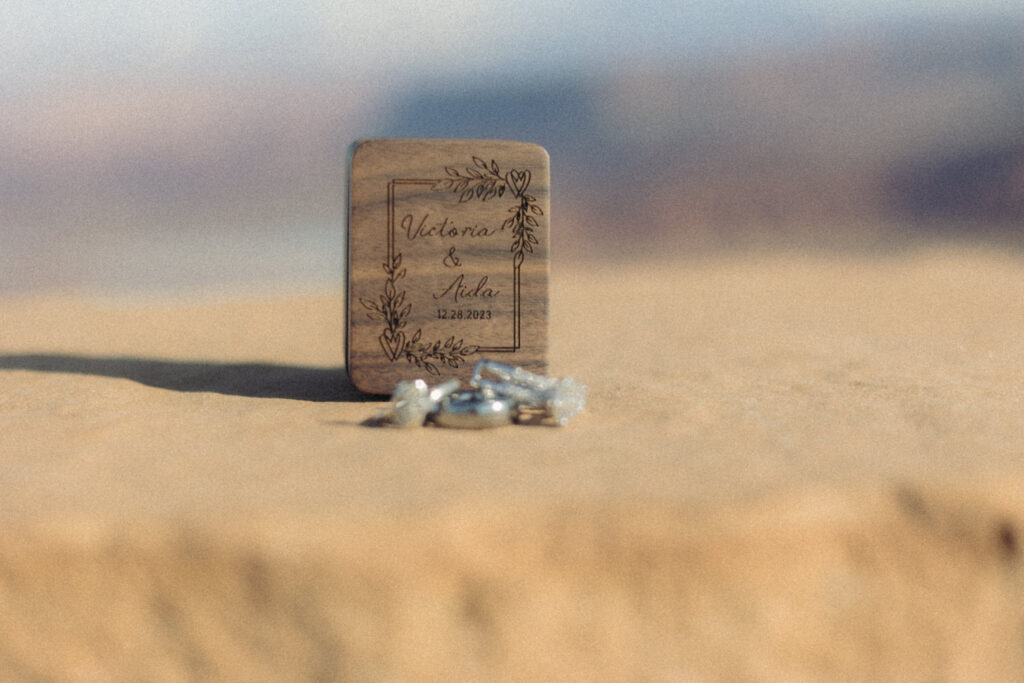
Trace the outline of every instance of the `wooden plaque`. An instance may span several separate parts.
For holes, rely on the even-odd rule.
[[[389,394],[399,380],[422,378],[433,384],[453,377],[466,381],[480,357],[498,360],[541,373],[546,372],[549,262],[549,157],[541,146],[519,142],[488,140],[370,139],[357,142],[353,149],[350,175],[346,365],[353,385],[362,392]]]

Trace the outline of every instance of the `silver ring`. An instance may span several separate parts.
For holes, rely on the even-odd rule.
[[[543,409],[556,425],[565,426],[574,417],[582,412],[586,403],[586,387],[569,377],[559,379],[547,377],[530,372],[524,369],[485,359],[481,359],[476,365],[470,383],[473,387],[492,391],[497,395],[512,398],[517,404]]]
[[[409,427],[422,426],[427,416],[437,409],[439,402],[459,388],[459,381],[453,379],[431,388],[421,378],[413,381],[403,381],[398,383],[392,395],[390,408],[385,414],[386,419],[392,424],[399,427]]]
[[[511,424],[516,414],[515,403],[511,398],[494,395],[490,392],[478,391],[459,391],[449,395],[442,400],[431,418],[437,425],[448,428],[467,429],[485,429]]]

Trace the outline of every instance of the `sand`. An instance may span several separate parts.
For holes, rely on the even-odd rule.
[[[550,367],[590,385],[589,410],[566,428],[518,426],[483,432],[384,429],[367,424],[383,403],[353,391],[342,368],[342,290],[135,293],[30,293],[0,298],[0,680],[580,680],[1019,679],[1024,677],[1024,603],[1020,527],[1024,519],[1024,343],[1024,256],[943,246],[889,255],[751,254],[662,262],[553,267]]]

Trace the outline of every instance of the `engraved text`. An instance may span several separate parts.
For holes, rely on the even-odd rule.
[[[474,238],[487,237],[498,232],[498,229],[476,225],[458,226],[448,217],[430,222],[430,214],[424,214],[418,223],[412,214],[406,214],[401,221],[401,226],[409,240],[414,240],[420,238],[446,238],[469,237]]]
[[[442,292],[433,294],[434,300],[450,299],[452,303],[458,303],[464,299],[487,299],[497,297],[501,291],[487,286],[488,278],[485,274],[475,285],[466,284],[464,274],[459,274]]]

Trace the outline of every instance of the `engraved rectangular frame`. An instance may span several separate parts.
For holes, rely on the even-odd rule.
[[[512,346],[477,346],[477,352],[498,353],[513,353],[519,350],[521,346],[520,327],[521,322],[520,275],[521,261],[515,258],[515,254],[510,254],[513,270],[513,342]],[[395,257],[395,189],[399,184],[437,186],[438,179],[392,178],[387,184],[387,256],[390,263]]]

